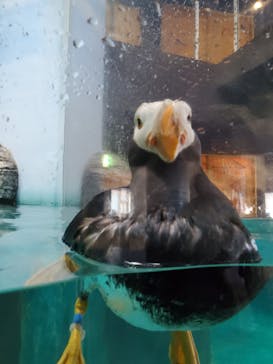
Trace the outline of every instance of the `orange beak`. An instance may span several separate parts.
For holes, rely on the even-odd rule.
[[[174,115],[174,110],[172,105],[168,105],[163,112],[163,113],[159,122],[158,131],[155,135],[149,134],[147,140],[147,144],[157,149],[159,153],[166,161],[171,162],[175,160],[177,148],[180,143],[184,144],[186,136],[185,133],[181,135],[181,131],[180,127],[176,121]]]

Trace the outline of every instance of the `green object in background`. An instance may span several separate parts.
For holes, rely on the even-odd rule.
[[[103,154],[102,159],[102,167],[107,168],[111,167],[113,162],[110,154]]]

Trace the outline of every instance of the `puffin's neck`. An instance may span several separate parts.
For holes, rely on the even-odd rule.
[[[165,163],[156,155],[142,150],[135,145],[133,152],[131,149],[129,161],[132,171],[131,191],[134,203],[134,209],[136,213],[145,213],[160,207],[170,208],[178,212],[182,210],[185,205],[190,201],[191,182],[194,175],[200,171],[200,143],[198,138],[196,137],[192,145],[180,153],[180,154],[173,163]]]

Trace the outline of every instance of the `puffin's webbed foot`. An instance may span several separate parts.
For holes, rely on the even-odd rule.
[[[200,364],[198,353],[195,345],[193,337],[191,331],[176,331],[171,333],[171,339],[169,349],[169,358],[171,364]]]

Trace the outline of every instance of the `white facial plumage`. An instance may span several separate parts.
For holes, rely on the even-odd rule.
[[[168,106],[172,106],[173,110],[173,119],[181,131],[185,136],[182,142],[177,144],[174,160],[180,152],[188,147],[193,143],[195,136],[191,123],[191,118],[192,114],[191,107],[185,102],[181,100],[176,100],[164,99],[166,100],[141,104],[136,111],[134,118],[134,123],[135,125],[133,139],[139,147],[147,151],[157,154],[162,159],[166,161],[156,146],[151,145],[146,141],[149,135],[157,136],[160,120],[164,111]]]

